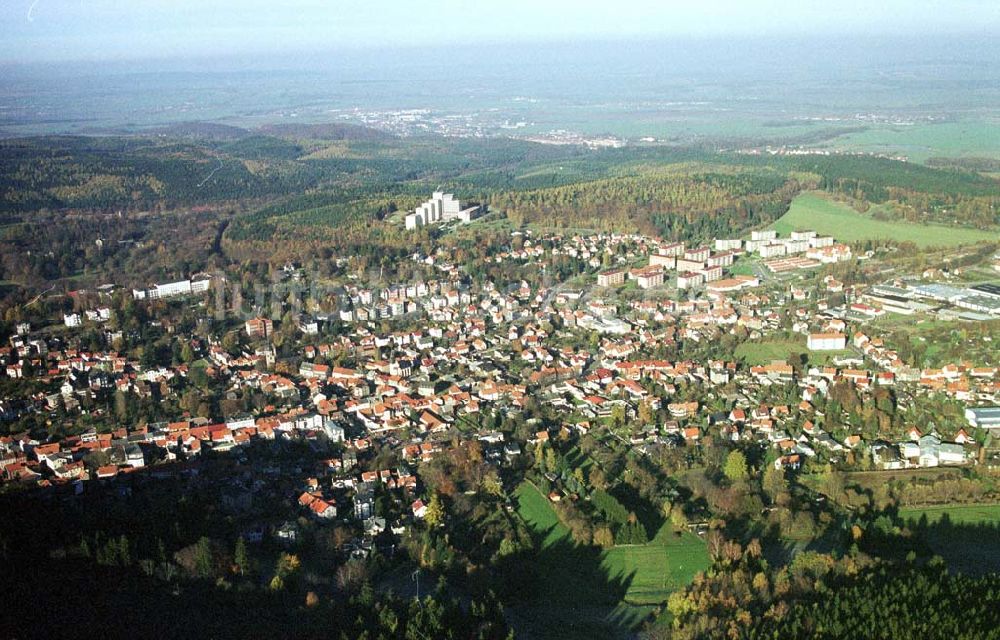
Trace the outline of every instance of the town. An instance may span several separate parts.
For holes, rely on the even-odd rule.
[[[4,571],[0,639],[100,638],[351,640],[841,640],[1000,640],[1000,64],[1000,12],[980,0],[927,3],[622,2],[380,3],[154,2],[1,2],[0,121],[0,563]]]
[[[2,480],[68,496],[129,488],[161,478],[197,480],[204,456],[229,456],[247,469],[215,485],[235,513],[253,514],[261,499],[283,499],[285,519],[249,519],[246,533],[294,540],[297,516],[345,528],[343,548],[363,552],[387,529],[398,536],[424,518],[437,497],[417,471],[437,457],[468,448],[484,461],[484,478],[501,487],[513,470],[540,464],[548,442],[587,439],[652,457],[667,449],[703,457],[706,440],[758,446],[775,470],[898,469],[996,464],[995,436],[1000,435],[1000,378],[996,364],[958,361],[935,368],[912,367],[871,320],[887,314],[950,314],[981,322],[1000,312],[996,285],[960,289],[916,276],[869,287],[846,284],[831,275],[806,279],[795,274],[855,260],[850,247],[805,230],[780,239],[773,231],[754,231],[748,239],[715,239],[710,246],[691,247],[634,234],[561,235],[514,232],[509,249],[483,258],[495,264],[572,265],[577,278],[544,284],[471,280],[444,250],[412,258],[436,278],[374,287],[350,284],[336,290],[336,310],[251,318],[224,333],[199,328],[208,324],[210,276],[128,292],[110,286],[72,293],[73,311],[38,327],[23,321],[0,355],[6,377],[52,390],[2,400],[6,419],[29,414],[85,426],[74,433],[44,441],[24,431],[0,438]],[[149,303],[142,320],[171,338],[173,354],[132,359],[110,347],[123,338],[122,305]],[[301,465],[279,486],[267,480],[288,467],[250,464],[250,451],[274,442],[302,443],[315,453],[313,465]],[[967,418],[914,423],[900,417],[937,397],[955,403]],[[449,195],[435,194],[417,225],[466,214]],[[733,357],[773,340],[792,344],[796,358]],[[548,499],[555,501],[580,489],[548,473]],[[203,317],[194,329],[177,314],[194,300]],[[226,390],[217,409],[199,399],[209,387]]]

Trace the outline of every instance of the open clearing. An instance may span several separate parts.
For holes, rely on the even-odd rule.
[[[770,226],[783,236],[795,230],[813,230],[822,235],[830,235],[839,241],[848,243],[881,239],[913,243],[920,247],[949,246],[996,240],[996,233],[968,228],[937,225],[916,224],[902,221],[889,221],[877,220],[868,215],[860,213],[845,204],[832,200],[820,193],[808,192],[800,195],[794,199],[788,212]]]
[[[900,509],[900,517],[910,526],[917,530],[934,553],[941,556],[952,570],[974,575],[1000,570],[1000,505],[949,505],[944,506]],[[926,526],[920,522],[926,515]]]
[[[926,515],[928,523],[933,524],[938,523],[945,515],[954,524],[984,524],[995,523],[1000,524],[1000,505],[949,505],[947,506],[940,506],[900,509],[900,517],[907,521],[918,521],[922,516]]]
[[[652,541],[645,545],[618,546],[606,552],[602,566],[612,578],[625,579],[631,575],[631,581],[625,596],[626,603],[636,605],[657,605],[665,602],[670,593],[688,584],[696,573],[709,567],[709,559],[705,543],[697,536],[686,531],[677,537],[668,524],[664,526]]]
[[[534,636],[559,638],[606,638],[627,637],[630,630],[645,620],[655,607],[665,602],[670,593],[688,583],[696,573],[709,567],[709,557],[703,540],[690,533],[674,534],[666,524],[647,545],[621,546],[605,551],[573,544],[568,530],[561,524],[547,499],[531,484],[526,482],[519,487],[516,494],[519,514],[541,538],[541,552],[536,570],[537,582],[536,605],[516,607],[515,616],[529,622]]]
[[[793,354],[806,354],[810,364],[825,364],[837,357],[857,357],[857,354],[849,350],[825,351],[809,351],[805,343],[805,336],[800,339],[783,339],[779,338],[757,342],[744,342],[737,347],[735,353],[736,359],[741,359],[751,365],[764,365],[776,360],[785,361]]]

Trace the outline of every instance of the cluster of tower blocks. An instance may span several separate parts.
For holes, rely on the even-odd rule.
[[[463,209],[459,200],[455,198],[453,194],[447,194],[443,192],[434,192],[432,198],[423,203],[405,217],[405,229],[410,230],[415,229],[421,226],[437,224],[457,220],[464,223],[470,222],[477,217],[480,211],[479,205]]]

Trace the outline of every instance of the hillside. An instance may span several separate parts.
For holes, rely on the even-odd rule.
[[[820,235],[834,235],[839,240],[846,242],[880,241],[911,242],[919,247],[950,246],[996,240],[997,232],[952,225],[922,223],[876,217],[880,213],[885,216],[885,209],[871,209],[866,213],[861,213],[842,202],[837,201],[820,192],[808,192],[800,195],[793,200],[788,212],[770,226],[784,236],[794,230],[808,229],[817,231]]]

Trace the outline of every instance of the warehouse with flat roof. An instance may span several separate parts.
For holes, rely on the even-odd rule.
[[[983,283],[968,287],[977,295],[980,295],[1000,299],[1000,284],[994,283]]]

